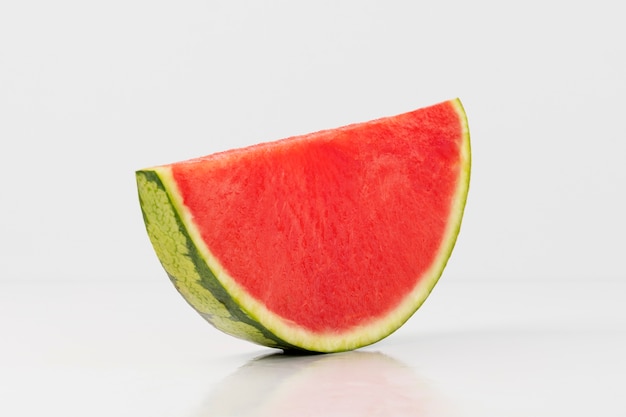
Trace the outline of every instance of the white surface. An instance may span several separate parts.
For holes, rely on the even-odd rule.
[[[350,415],[344,407],[370,403],[372,415],[409,415],[494,416],[626,415],[622,391],[624,379],[626,269],[624,265],[626,218],[625,182],[626,36],[622,6],[616,1],[572,2],[549,0],[508,3],[483,0],[414,2],[406,1],[177,1],[114,0],[106,1],[0,1],[0,331],[0,416],[208,416],[233,407],[240,414],[304,415],[324,409],[323,415]],[[457,96],[462,99],[469,117],[473,151],[472,186],[460,237],[443,279],[424,308],[392,338],[358,353],[317,358],[257,359],[271,352],[219,334],[197,317],[169,285],[145,235],[135,190],[134,170],[235,147],[411,110]]]
[[[0,351],[0,415],[13,416],[210,416],[530,416],[625,416],[626,407],[623,391],[626,368],[626,308],[623,302],[626,286],[617,283],[560,285],[495,283],[473,285],[443,282],[405,327],[381,342],[362,350],[343,354],[285,358],[276,351],[231,338],[212,328],[190,309],[165,279],[155,284],[60,284],[56,285],[0,284],[0,327],[4,333]]]

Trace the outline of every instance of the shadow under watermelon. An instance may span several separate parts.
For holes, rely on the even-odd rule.
[[[426,379],[418,377],[408,366],[389,356],[378,352],[364,351],[354,351],[342,353],[322,355],[294,356],[277,353],[253,359],[220,382],[193,417],[216,416],[320,416],[409,416],[416,417],[449,415],[445,412],[447,404]]]

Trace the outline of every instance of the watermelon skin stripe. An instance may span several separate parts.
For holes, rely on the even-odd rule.
[[[460,100],[456,99],[440,104],[451,106],[458,116],[461,126],[459,173],[446,228],[436,257],[415,287],[395,309],[381,318],[340,333],[316,333],[299,326],[271,312],[244,290],[224,269],[201,238],[190,213],[185,206],[169,166],[160,166],[138,171],[136,175],[140,201],[148,234],[159,259],[174,285],[191,306],[215,327],[228,334],[262,345],[292,351],[335,352],[350,350],[377,342],[396,330],[413,315],[426,299],[443,272],[455,244],[460,228],[469,188],[471,165],[470,137],[466,115]]]
[[[194,244],[173,205],[172,201],[159,176],[155,171],[144,170],[137,172],[136,176],[143,217],[152,244],[164,268],[175,287],[192,307],[206,320],[214,326],[225,333],[263,345],[291,350],[299,349],[276,336],[253,319],[231,298],[202,258],[197,248]]]

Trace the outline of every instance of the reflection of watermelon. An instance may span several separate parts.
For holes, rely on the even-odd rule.
[[[468,189],[470,165],[469,135],[464,112],[459,100],[453,100],[401,115],[216,154],[184,162],[137,171],[139,195],[148,234],[162,264],[178,290],[203,317],[226,333],[268,346],[324,352],[353,349],[377,341],[397,329],[425,300],[442,272],[457,238]]]
[[[450,401],[435,389],[431,383],[413,372],[410,367],[394,358],[377,352],[356,351],[329,355],[294,355],[273,354],[252,360],[218,383],[199,409],[192,415],[198,417],[216,416],[261,417],[300,416],[409,416],[416,417],[449,415],[453,408],[449,405]]]

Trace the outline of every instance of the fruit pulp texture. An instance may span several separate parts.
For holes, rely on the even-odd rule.
[[[394,124],[384,119],[216,154],[172,166],[172,172],[185,206],[189,209],[206,245],[232,278],[271,311],[313,331],[343,330],[379,317],[394,308],[417,283],[438,252],[448,219],[459,176],[459,161],[463,135],[458,113],[452,105],[428,108],[395,117]]]

